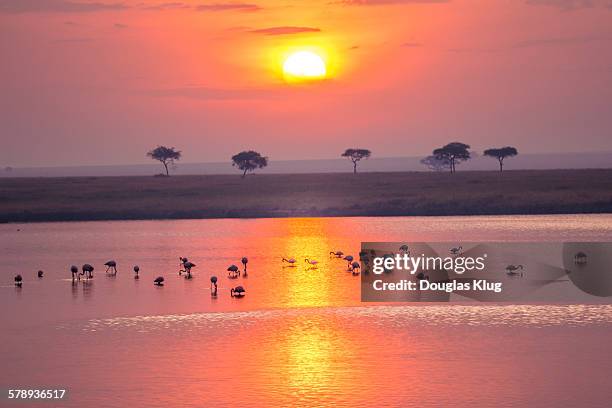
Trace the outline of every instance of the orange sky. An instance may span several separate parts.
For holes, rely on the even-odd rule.
[[[333,158],[347,147],[369,147],[377,157],[426,155],[436,146],[459,139],[478,149],[511,144],[523,152],[576,152],[612,149],[612,0],[386,0],[208,1],[0,0],[0,133],[2,137],[1,165],[127,164],[148,162],[144,152],[161,143],[182,149],[185,162],[224,161],[242,149],[255,149],[275,159]],[[279,72],[281,52],[291,47],[318,47],[327,53],[331,78],[322,82],[300,85],[286,84]]]

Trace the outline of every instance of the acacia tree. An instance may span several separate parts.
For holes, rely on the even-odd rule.
[[[471,155],[469,150],[470,146],[466,144],[459,142],[453,142],[444,146],[433,151],[433,156],[438,160],[444,161],[448,161],[449,165],[450,172],[452,173],[456,172],[456,165],[462,162],[470,159]]]
[[[259,153],[254,151],[243,151],[231,157],[232,162],[232,166],[238,167],[239,169],[243,171],[242,178],[246,176],[247,172],[251,172],[258,168],[265,168],[268,164],[268,158],[263,156]]]
[[[502,172],[503,170],[503,165],[504,159],[508,157],[512,157],[518,155],[518,152],[516,148],[509,146],[499,148],[494,148],[488,149],[484,151],[484,155],[497,159],[499,163],[499,171]]]
[[[181,156],[181,152],[174,149],[174,147],[159,146],[154,149],[148,152],[147,156],[162,163],[164,167],[166,172],[166,176],[169,176],[169,165],[174,165],[174,162],[180,160]]]
[[[353,164],[353,169],[355,175],[357,172],[357,164],[360,160],[369,158],[371,155],[371,151],[367,149],[346,149],[344,153],[340,157],[347,157]]]
[[[449,167],[450,163],[448,159],[441,158],[439,159],[432,155],[431,155],[421,159],[420,163],[426,166],[431,170],[439,172]]]

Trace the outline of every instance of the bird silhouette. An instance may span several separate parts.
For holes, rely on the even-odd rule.
[[[117,264],[116,261],[112,260],[109,261],[107,261],[104,265],[107,267],[106,270],[107,275],[109,272],[109,270],[112,270],[112,275],[116,275],[117,273],[117,267],[116,269]]]
[[[243,297],[245,294],[245,289],[241,286],[236,286],[236,287],[231,289],[230,292],[231,296],[234,297]]]

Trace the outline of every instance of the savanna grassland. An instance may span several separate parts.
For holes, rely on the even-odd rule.
[[[612,213],[612,169],[597,170],[568,170],[459,172],[455,174],[426,172],[395,173],[250,175],[243,179],[238,175],[217,175],[154,177],[0,178],[0,221],[7,222],[203,218],[300,217],[337,216],[374,216],[591,213]]]

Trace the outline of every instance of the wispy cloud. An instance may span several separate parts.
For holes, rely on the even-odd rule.
[[[311,27],[289,26],[279,26],[277,27],[272,27],[260,29],[250,30],[251,33],[267,35],[273,36],[278,35],[288,35],[302,33],[307,33],[320,32],[322,29]]]
[[[406,42],[402,44],[401,43],[401,47],[411,48],[415,48],[422,47],[423,45],[422,43],[414,42]]]
[[[55,12],[66,13],[89,12],[108,10],[120,10],[129,8],[130,7],[120,2],[109,3],[105,2],[79,2],[67,0],[0,0],[0,13],[17,13],[40,12]]]
[[[59,39],[52,41],[53,43],[60,44],[89,43],[95,40],[93,38],[81,37],[77,37],[75,38],[69,38]]]
[[[280,90],[253,88],[239,88],[231,89],[200,87],[192,86],[194,87],[184,87],[168,89],[157,89],[144,91],[145,94],[156,97],[169,97],[184,98],[213,101],[249,100],[267,99],[280,97],[284,92]]]
[[[114,26],[114,28],[119,29],[124,29],[128,27],[128,25],[121,23],[116,23],[112,26]]]
[[[515,43],[511,48],[525,48],[543,46],[551,46],[575,44],[580,44],[598,41],[602,41],[611,40],[612,36],[588,35],[586,36],[564,37],[545,38],[526,40]]]
[[[165,3],[146,5],[142,6],[143,9],[150,10],[169,10],[184,9],[191,8],[191,5],[185,3],[179,2],[167,2]]]
[[[543,6],[556,8],[560,10],[567,11],[571,11],[583,9],[588,8],[599,8],[603,7],[612,10],[612,0],[525,0],[526,5]]]
[[[451,0],[341,0],[337,2],[340,4],[355,6],[367,6],[386,5],[409,4],[426,4],[443,3],[447,3]]]
[[[207,11],[211,12],[226,11],[236,11],[253,12],[261,10],[261,7],[255,4],[245,3],[217,3],[215,4],[204,4],[195,7],[196,11],[200,11],[204,12]]]

